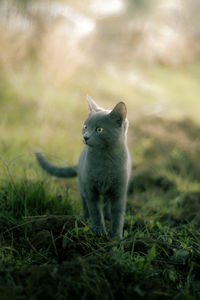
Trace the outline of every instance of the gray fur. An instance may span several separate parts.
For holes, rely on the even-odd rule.
[[[35,155],[40,166],[46,171],[50,174],[55,176],[58,177],[62,177],[67,178],[76,177],[77,175],[77,166],[71,167],[58,167],[48,162],[46,158],[38,151],[40,150],[35,150]]]
[[[105,110],[101,108],[87,95],[87,100],[90,110],[88,117],[84,124],[86,128],[82,130],[83,138],[85,145],[80,155],[77,169],[79,190],[85,220],[87,220],[90,216],[92,225],[92,230],[96,235],[106,234],[104,218],[111,216],[111,236],[120,239],[122,238],[123,227],[126,202],[126,197],[131,165],[129,153],[127,146],[127,139],[128,121],[126,117],[126,107],[123,102],[119,102],[112,111]],[[51,174],[62,177],[64,173],[68,178],[71,171],[73,176],[76,172],[76,168],[60,168],[52,165],[37,151],[36,156],[41,167]],[[103,128],[102,132],[98,133],[96,128]]]

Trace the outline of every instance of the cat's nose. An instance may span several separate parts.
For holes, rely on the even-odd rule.
[[[86,142],[90,139],[89,138],[88,136],[84,136],[85,143]]]

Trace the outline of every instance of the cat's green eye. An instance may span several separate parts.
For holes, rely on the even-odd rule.
[[[103,132],[103,128],[99,127],[97,129],[96,127],[96,131],[99,133],[102,133]]]
[[[83,126],[84,131],[85,130],[87,130],[87,125],[85,123]]]

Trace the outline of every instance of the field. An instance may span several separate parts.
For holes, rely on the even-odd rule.
[[[161,299],[200,299],[200,233],[199,229],[200,223],[200,127],[199,118],[200,104],[197,97],[200,93],[199,80],[199,64],[184,66],[178,68],[152,67],[137,67],[132,71],[129,83],[124,78],[123,73],[116,76],[102,69],[97,72],[92,68],[80,68],[66,86],[50,85],[52,78],[48,78],[35,66],[28,63],[19,71],[1,71],[0,80],[0,104],[1,108],[0,131],[0,299],[134,299]],[[82,147],[81,138],[81,128],[87,113],[85,97],[86,93],[94,97],[98,104],[110,109],[118,101],[123,99],[127,104],[130,123],[128,141],[132,159],[132,173],[129,188],[123,240],[119,243],[108,236],[96,238],[81,218],[81,211],[76,180],[64,180],[53,178],[41,171],[36,162],[33,153],[34,148],[40,148],[50,160],[60,165],[72,165],[76,163]]]

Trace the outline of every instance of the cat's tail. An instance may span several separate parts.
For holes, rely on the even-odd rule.
[[[68,178],[75,177],[78,175],[77,170],[77,166],[71,167],[58,167],[48,162],[48,160],[43,156],[39,150],[35,150],[35,155],[39,164],[41,167],[43,169],[50,174],[55,176],[60,177]]]

